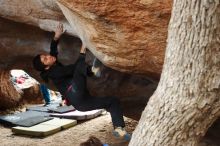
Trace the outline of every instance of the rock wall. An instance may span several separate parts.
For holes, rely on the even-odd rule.
[[[72,26],[77,28],[77,34],[82,40],[85,45],[106,65],[117,70],[130,72],[141,73],[151,75],[160,74],[162,68],[166,41],[167,28],[169,20],[171,8],[171,0],[156,0],[148,1],[144,0],[140,1],[136,0],[130,0],[126,1],[120,0],[111,0],[97,1],[89,0],[85,1],[75,0],[58,0],[58,4],[65,16]]]
[[[64,17],[60,9],[57,5],[55,0],[1,0],[0,3],[0,16],[4,18],[19,22],[36,26],[44,30],[51,31],[55,30],[56,27],[59,21],[63,23],[68,33],[72,35],[76,34],[70,26]]]
[[[34,25],[48,31],[53,31],[60,20],[64,24],[68,34],[79,37],[82,41],[84,46],[85,46],[108,67],[124,72],[145,74],[154,77],[158,78],[161,72],[163,63],[164,53],[166,42],[167,28],[170,16],[171,6],[172,0],[140,0],[142,1],[132,0],[125,1],[119,0],[111,0],[95,1],[89,0],[85,1],[75,0],[59,0],[58,2],[53,0],[5,0],[0,1],[0,16],[5,18],[24,23]]]
[[[6,19],[0,18],[0,40],[1,38],[0,45],[0,68],[4,68],[12,65],[26,59],[27,64],[25,65],[31,66],[31,59],[27,61],[27,58],[33,59],[31,58],[38,53],[49,52],[50,42],[54,34],[55,33],[51,33],[44,31],[43,31],[38,28],[28,25],[21,23],[16,23],[12,21]],[[63,36],[60,41],[59,46],[59,50],[62,54],[60,57],[59,55],[60,59],[68,63],[74,62],[74,60],[78,55],[77,50],[78,52],[81,45],[81,42],[79,38],[67,36]],[[30,70],[32,70],[33,69],[29,66]]]

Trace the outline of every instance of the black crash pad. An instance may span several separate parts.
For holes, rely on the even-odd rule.
[[[73,111],[76,109],[72,106],[59,106],[57,107],[49,108],[48,110],[51,112],[60,113],[64,113]]]
[[[46,121],[52,120],[54,118],[50,117],[38,116],[34,117],[33,117],[26,119],[15,122],[15,125],[20,126],[26,127],[30,127]]]
[[[31,106],[26,108],[26,110],[31,111],[48,112],[49,112],[49,109],[58,107],[59,105],[59,103],[54,104],[53,102],[53,104],[43,105]]]
[[[59,106],[59,104],[51,104],[44,106],[45,105],[35,106],[27,107],[26,109],[29,111],[34,111],[45,112],[60,113],[64,113],[72,111],[73,111],[76,109],[72,106],[65,106],[67,105],[63,106]]]
[[[24,112],[15,114],[6,115],[2,116],[0,116],[0,121],[2,124],[13,125],[17,125],[26,127],[36,125],[36,124],[52,119],[49,116],[49,114],[45,112],[29,111]]]

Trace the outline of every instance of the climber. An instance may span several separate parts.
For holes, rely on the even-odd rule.
[[[128,134],[124,128],[125,126],[123,115],[120,105],[119,100],[114,97],[95,97],[91,95],[87,89],[86,77],[94,75],[96,76],[100,76],[100,71],[99,66],[96,66],[97,60],[96,58],[92,67],[85,63],[85,56],[86,48],[81,46],[79,58],[77,60],[74,64],[67,65],[63,65],[59,62],[57,57],[58,53],[57,47],[60,37],[64,33],[62,24],[58,24],[54,37],[52,40],[50,48],[50,54],[39,54],[33,58],[33,65],[35,69],[41,72],[40,75],[44,81],[48,82],[50,78],[58,90],[62,95],[67,100],[69,105],[73,105],[77,110],[82,111],[86,111],[98,109],[106,109],[111,114],[112,122],[114,127],[113,134],[114,136],[123,138],[126,140],[130,140],[130,134]]]

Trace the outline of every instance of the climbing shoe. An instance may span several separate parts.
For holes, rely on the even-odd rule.
[[[118,138],[122,138],[127,141],[129,141],[131,139],[131,135],[125,131],[125,129],[121,127],[116,127],[113,131],[113,135]]]
[[[96,57],[93,62],[92,68],[91,71],[93,72],[96,77],[101,77],[101,66],[102,64]]]

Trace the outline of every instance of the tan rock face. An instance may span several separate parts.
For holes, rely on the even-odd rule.
[[[1,0],[0,3],[0,16],[17,22],[20,22],[33,25],[39,27],[44,30],[51,31],[55,30],[56,27],[59,21],[63,23],[69,34],[74,35],[75,33],[66,20],[62,13],[60,9],[57,5],[54,0]]]
[[[22,0],[5,0],[0,2],[0,16],[16,21],[26,23],[40,27],[42,29],[50,31],[54,30],[58,22],[61,21],[67,30],[67,34],[78,36],[83,41],[83,45],[90,49],[91,52],[97,57],[107,66],[117,70],[132,73],[137,73],[146,74],[152,76],[159,77],[162,69],[164,55],[164,51],[166,43],[167,28],[171,11],[171,0],[130,0],[126,1],[118,0],[107,0],[97,1],[89,0],[85,1],[77,0],[59,0],[58,6],[54,0],[28,0],[30,1]]]
[[[126,1],[120,0],[111,0],[97,1],[89,0],[85,1],[77,0],[59,0],[58,6],[59,5],[65,16],[72,26],[78,28],[78,36],[82,39],[84,44],[106,65],[118,70],[132,72],[148,74],[156,73],[160,74],[162,68],[166,41],[167,28],[171,9],[171,0],[151,0],[146,1],[130,0]]]

